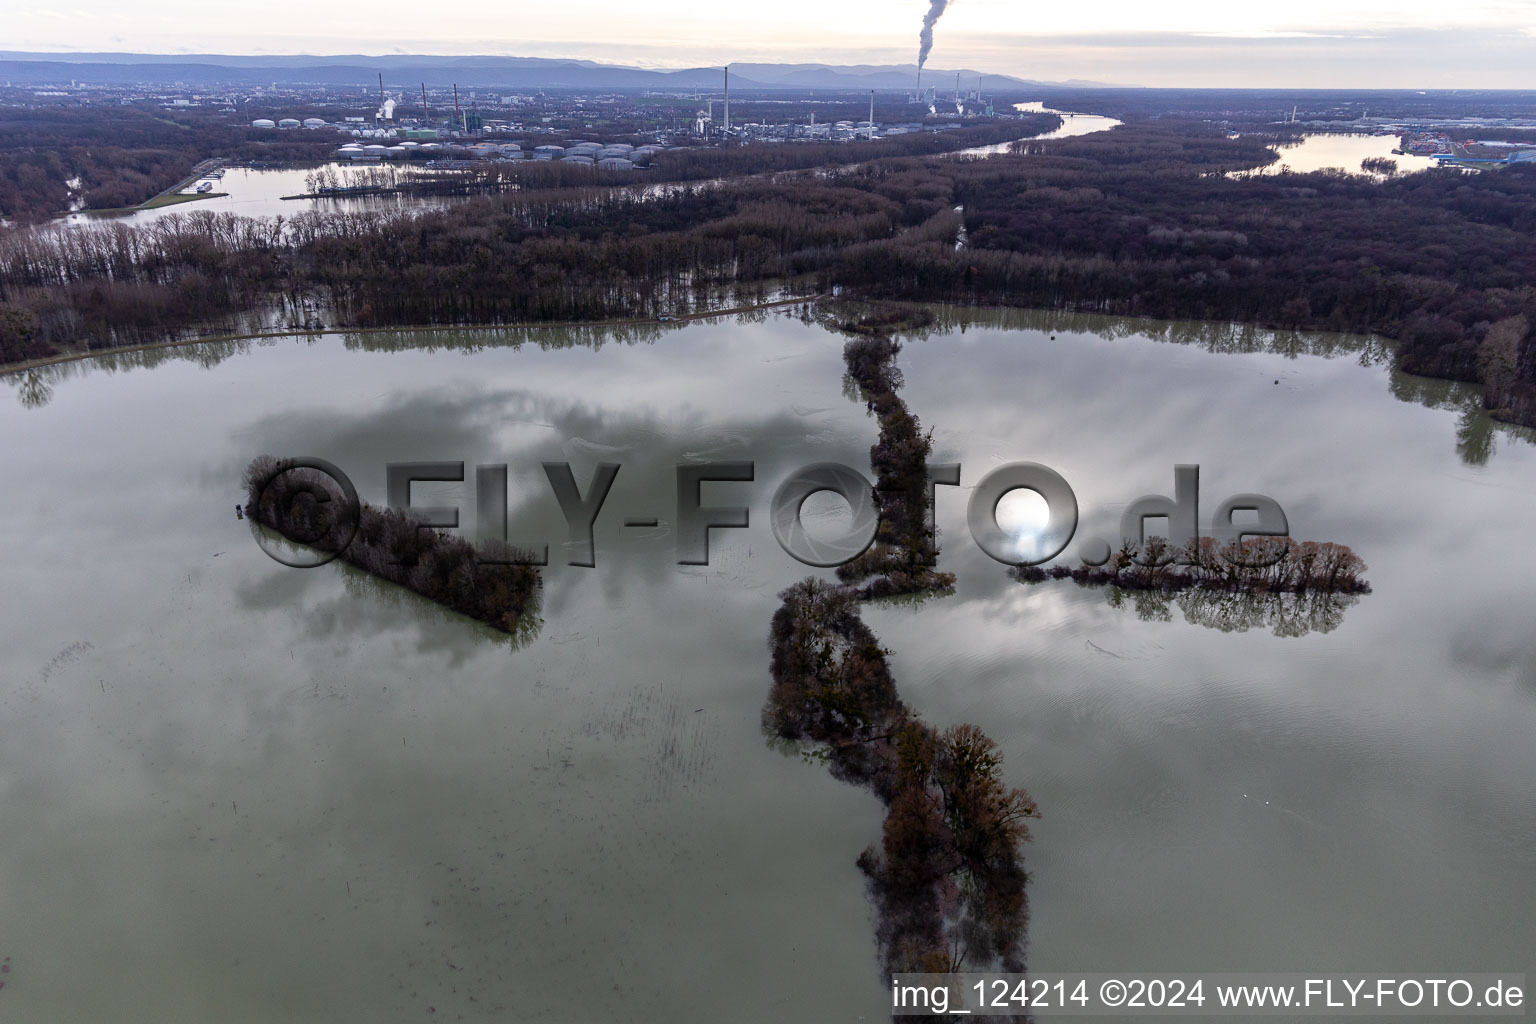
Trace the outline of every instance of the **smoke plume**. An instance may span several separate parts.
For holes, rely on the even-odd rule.
[[[946,9],[949,0],[930,0],[930,10],[924,15],[923,26],[920,33],[920,49],[918,59],[918,66],[920,70],[927,60],[933,45],[933,35],[934,27]]]

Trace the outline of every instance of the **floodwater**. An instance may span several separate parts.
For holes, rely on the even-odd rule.
[[[283,199],[306,193],[306,177],[313,175],[317,169],[273,169],[230,167],[220,179],[198,179],[213,182],[213,192],[229,194],[110,217],[78,213],[69,215],[63,222],[71,225],[107,222],[141,225],[170,214],[186,214],[197,211],[234,214],[252,217],[290,217],[308,210],[391,211],[403,208],[419,208],[441,201],[405,196],[378,196],[365,199]],[[344,185],[371,168],[348,163],[334,162],[329,165]]]
[[[662,328],[336,335],[206,345],[69,364],[0,387],[0,522],[0,622],[0,897],[1,1019],[69,1021],[876,1021],[888,1012],[856,855],[881,834],[875,797],[764,741],[758,715],[769,685],[766,637],[780,589],[810,572],[778,549],[768,525],[768,498],[794,468],[825,460],[865,468],[876,424],[844,391],[840,336],[785,312]],[[1054,314],[943,312],[943,328],[904,347],[905,399],[934,435],[934,459],[962,463],[962,487],[938,489],[942,564],[959,576],[954,596],[865,611],[892,658],[903,699],[937,725],[977,722],[1002,746],[1008,783],[1029,787],[1043,809],[1031,849],[1031,968],[1040,971],[1525,971],[1536,936],[1536,641],[1530,629],[1536,446],[1476,415],[1465,388],[1391,375],[1372,340]],[[1376,590],[1293,636],[1239,620],[1199,626],[1175,606],[1117,606],[1069,583],[1021,587],[968,539],[964,503],[982,475],[1015,459],[1048,464],[1076,489],[1083,537],[1112,532],[1125,501],[1171,490],[1175,463],[1200,463],[1202,519],[1229,493],[1259,491],[1280,502],[1297,537],[1352,545]],[[596,568],[549,567],[538,630],[523,646],[338,565],[300,571],[269,560],[234,514],[243,466],[259,452],[320,456],[346,471],[365,500],[383,502],[386,462],[464,460],[469,482],[417,485],[417,503],[460,506],[464,529],[475,528],[474,465],[509,465],[511,538],[564,558],[565,528],[539,463],[569,460],[583,488],[600,461],[622,466],[596,527]],[[674,465],[685,461],[754,460],[755,482],[705,484],[704,504],[750,507],[751,528],[712,531],[709,567],[676,565]],[[656,528],[624,528],[625,517],[658,517]]]
[[[1426,156],[1393,153],[1400,141],[1397,135],[1310,133],[1297,143],[1273,147],[1281,158],[1274,163],[1243,174],[1305,173],[1332,168],[1342,169],[1353,174],[1368,173],[1362,171],[1362,161],[1369,158],[1384,158],[1396,162],[1399,173],[1409,173],[1436,165],[1435,161]]]

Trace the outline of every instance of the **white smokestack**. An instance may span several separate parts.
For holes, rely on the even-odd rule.
[[[724,66],[724,110],[723,114],[724,122],[724,131],[728,134],[731,128],[730,114],[729,77],[729,65]]]

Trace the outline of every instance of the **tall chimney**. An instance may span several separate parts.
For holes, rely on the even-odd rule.
[[[873,121],[875,97],[875,90],[871,89],[871,93],[869,113],[869,128],[868,137],[873,139],[874,129],[874,121]]]
[[[731,126],[730,119],[729,94],[729,64],[724,67],[724,130],[726,134],[729,134]]]
[[[423,81],[421,88],[422,88],[423,114],[423,121],[428,120],[429,118],[427,99],[424,83]]]
[[[384,88],[382,80],[382,72],[378,73],[379,86],[380,108],[378,117],[382,120],[384,117],[384,109],[385,97]]]
[[[459,103],[456,83],[454,83],[453,88],[455,119],[461,121],[461,129],[467,133],[467,124],[464,122]]]

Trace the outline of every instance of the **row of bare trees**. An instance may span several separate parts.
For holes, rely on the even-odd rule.
[[[1349,547],[1329,542],[1300,542],[1288,537],[1252,537],[1222,543],[1211,537],[1202,537],[1178,549],[1161,536],[1151,536],[1142,545],[1126,540],[1103,566],[1018,566],[1010,571],[1018,581],[1030,583],[1069,578],[1081,584],[1169,592],[1193,589],[1270,594],[1315,592],[1356,594],[1370,592],[1364,561]]]
[[[333,480],[314,469],[293,466],[292,461],[263,454],[249,463],[243,480],[247,494],[246,515],[292,541],[316,551],[336,556],[369,574],[404,587],[451,610],[486,623],[496,629],[522,638],[537,625],[541,578],[531,553],[501,545],[475,547],[468,540],[423,526],[420,521],[400,511],[363,504],[348,509],[346,496],[338,492]]]
[[[877,909],[877,937],[883,965],[889,971],[955,972],[1000,967],[1011,972],[1024,970],[1028,905],[1021,847],[1039,810],[1025,790],[1006,786],[997,745],[973,724],[936,730],[900,700],[886,651],[858,613],[867,597],[947,593],[953,576],[933,570],[936,556],[926,483],[929,441],[897,394],[902,379],[894,363],[899,347],[885,332],[921,323],[921,314],[906,308],[848,326],[856,337],[845,345],[844,360],[850,378],[880,422],[880,439],[871,449],[881,519],[874,547],[839,570],[839,583],[809,577],[784,591],[770,631],[772,687],[763,714],[765,730],[784,740],[809,745],[840,779],[869,787],[888,808],[881,838],[858,858]]]

